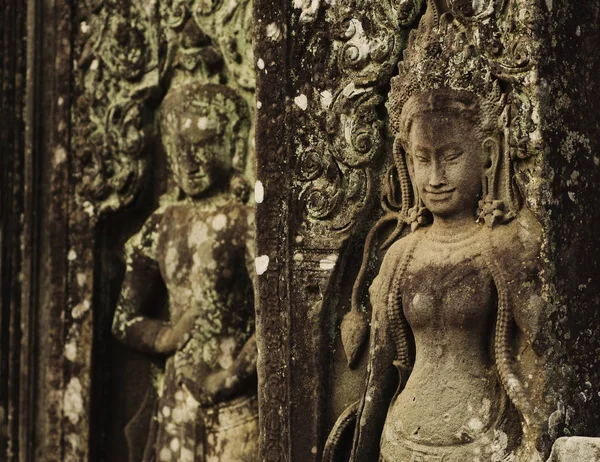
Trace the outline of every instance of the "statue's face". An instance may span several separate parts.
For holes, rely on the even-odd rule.
[[[223,180],[231,169],[231,149],[230,142],[225,135],[226,120],[221,119],[217,114],[200,115],[173,111],[166,116],[163,132],[163,143],[165,147],[176,183],[188,196],[196,197],[201,195]]]
[[[476,135],[473,123],[457,117],[434,113],[418,116],[414,119],[410,133],[410,144],[407,157],[409,169],[414,183],[424,204],[433,215],[447,219],[474,216],[479,198],[482,191],[482,177],[484,158],[482,144]]]

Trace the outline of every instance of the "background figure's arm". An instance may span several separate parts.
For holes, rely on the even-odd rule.
[[[393,363],[395,356],[394,340],[390,334],[389,323],[386,310],[387,296],[390,289],[390,282],[380,274],[374,281],[370,291],[373,309],[371,324],[369,354],[366,383],[365,388],[358,411],[351,460],[355,462],[370,461],[377,461],[379,456],[381,436],[389,405],[398,385],[397,373]]]
[[[225,370],[214,373],[207,377],[204,384],[205,395],[213,401],[219,401],[230,398],[242,392],[252,384],[256,384],[256,369],[258,354],[254,330],[237,356],[232,366]],[[252,284],[255,303],[257,292],[255,264],[254,217],[252,208],[246,207],[246,214],[242,216],[245,221],[244,255],[245,265]],[[249,320],[254,326],[254,319]],[[251,316],[254,317],[254,309]]]
[[[138,234],[134,236],[127,242],[125,250],[126,264],[126,271],[121,291],[114,316],[112,329],[113,333],[120,341],[133,348],[143,352],[169,354],[175,351],[186,340],[186,335],[192,327],[197,314],[191,311],[187,313],[173,326],[168,323],[148,317],[148,313],[156,309],[157,292],[164,288],[156,258],[156,243],[161,214],[156,212],[149,219]]]
[[[144,315],[152,299],[153,292],[157,286],[161,285],[160,274],[156,266],[139,255],[134,248],[127,256],[127,268],[114,316],[112,329],[113,333],[120,341],[129,346],[140,351],[154,353],[158,352],[155,346],[160,331],[167,327],[167,323],[149,318]]]
[[[246,207],[247,214],[246,217],[246,230],[244,256],[247,271],[252,284],[254,301],[253,305],[252,316],[254,317],[258,294],[255,265],[255,230],[254,213],[252,207]],[[255,335],[254,331],[236,358],[233,368],[235,373],[245,385],[250,379],[255,381],[257,357],[258,355]],[[253,324],[256,320],[252,319]]]
[[[213,373],[206,377],[203,386],[204,395],[209,403],[219,402],[241,394],[247,390],[252,390],[252,385],[256,385],[256,372],[257,351],[255,335],[253,334],[243,347],[230,368]]]

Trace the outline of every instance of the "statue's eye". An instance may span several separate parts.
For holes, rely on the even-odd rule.
[[[457,151],[451,151],[445,154],[445,156],[444,156],[446,161],[453,161],[459,158],[463,153],[463,151],[459,150],[455,150]]]
[[[426,154],[417,152],[416,154],[415,152],[414,158],[420,163],[426,163],[430,162],[430,157],[427,155]]]

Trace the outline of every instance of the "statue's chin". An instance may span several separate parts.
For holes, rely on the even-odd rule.
[[[182,188],[186,195],[190,197],[196,198],[204,195],[209,190],[212,185],[209,181],[205,182],[197,182],[193,184],[185,184]]]

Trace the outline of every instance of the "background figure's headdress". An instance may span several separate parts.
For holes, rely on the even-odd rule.
[[[475,122],[476,129],[482,142],[487,138],[495,139],[499,146],[499,154],[483,179],[483,196],[480,202],[479,215],[489,226],[511,220],[520,208],[520,198],[513,179],[512,158],[520,155],[511,139],[511,124],[515,116],[510,114],[513,99],[510,94],[519,78],[531,70],[528,63],[516,68],[514,75],[506,79],[501,60],[496,61],[487,48],[484,39],[486,32],[479,27],[484,21],[465,20],[453,12],[441,14],[434,1],[430,1],[427,10],[417,30],[411,32],[404,59],[399,65],[399,75],[392,79],[388,103],[389,118],[394,137],[394,158],[402,185],[402,202],[401,219],[415,227],[426,222],[428,213],[418,196],[418,192],[409,186],[403,149],[406,145],[410,128],[410,122],[416,114],[444,111],[449,114],[462,114]]]

